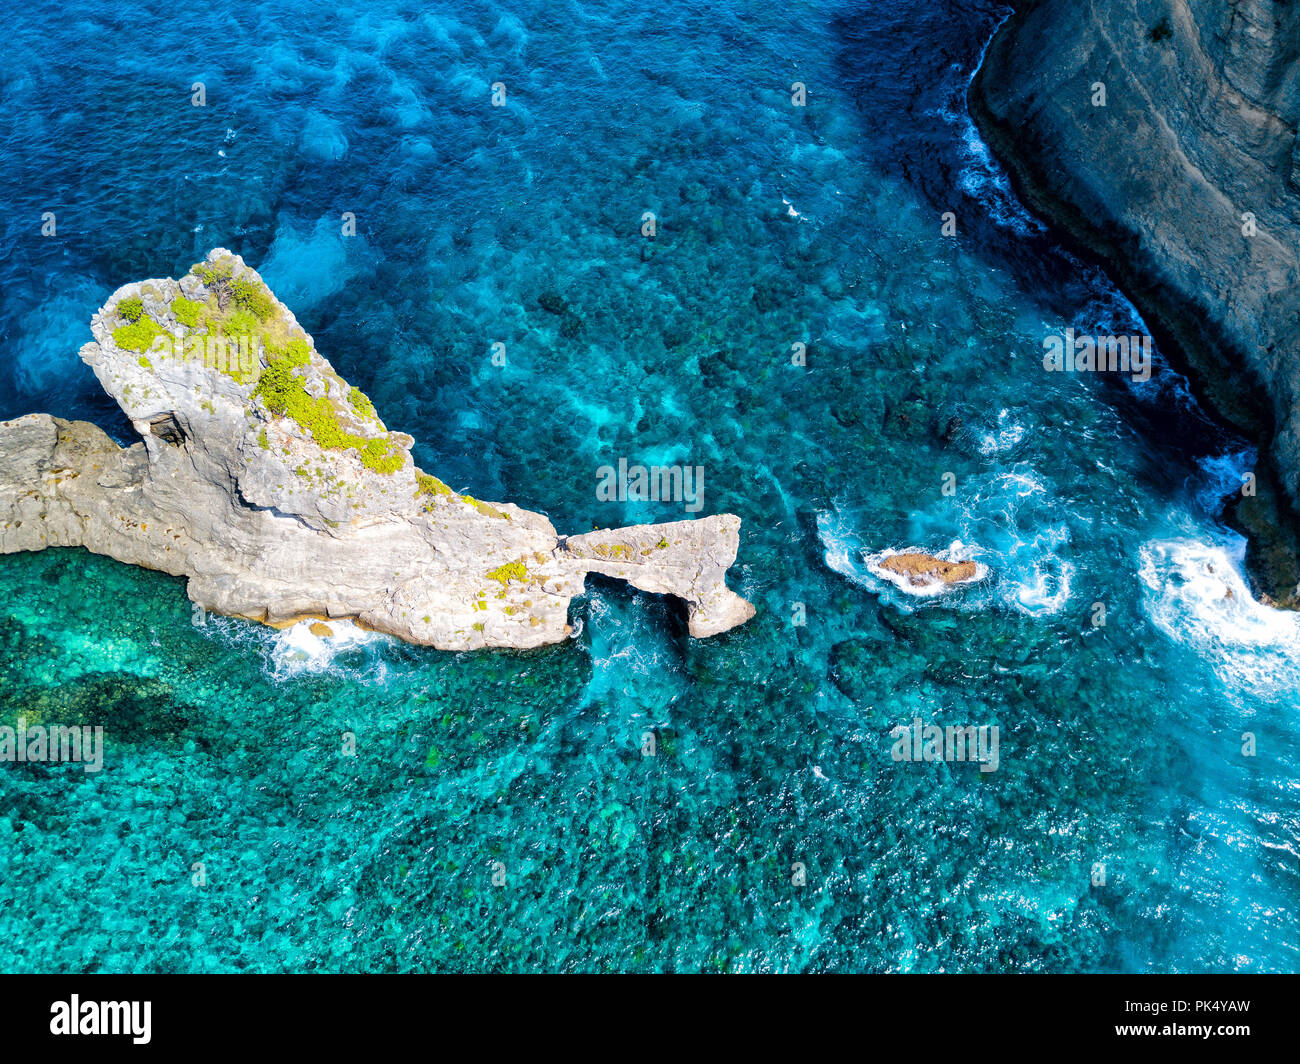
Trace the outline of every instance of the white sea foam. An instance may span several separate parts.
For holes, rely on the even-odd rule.
[[[849,526],[846,517],[838,511],[818,513],[816,518],[818,537],[825,549],[824,560],[829,568],[860,586],[867,586],[856,566],[855,559],[862,556],[861,544]]]
[[[982,610],[996,603],[1035,616],[1056,615],[1066,608],[1071,598],[1075,566],[1065,553],[1071,541],[1071,525],[1043,478],[1025,465],[990,475],[932,512],[915,513],[909,540],[920,543],[951,542],[946,549],[937,551],[924,547],[891,547],[880,551],[878,543],[864,544],[857,533],[853,515],[835,510],[818,514],[818,536],[825,549],[825,565],[866,590],[884,594],[898,608],[909,609],[909,600],[934,598],[944,592],[978,584],[983,585],[952,599],[958,609]],[[971,560],[977,564],[977,577],[953,586],[936,579],[914,586],[907,577],[883,568],[880,563],[890,555],[918,551],[950,561]],[[997,582],[984,582],[989,573],[997,573]]]
[[[958,174],[958,186],[981,204],[996,223],[1025,236],[1046,233],[1046,227],[1023,206],[1013,192],[1008,176],[989,151],[966,107],[966,97],[970,80],[975,75],[973,70],[967,80],[953,85],[950,99],[941,107],[928,113],[955,127],[958,135],[960,167]],[[954,65],[951,72],[960,76],[961,66]]]
[[[959,173],[959,187],[983,205],[992,219],[1000,225],[1026,236],[1045,232],[1044,226],[1023,208],[1013,194],[1009,180],[992,156],[973,123],[968,123],[960,132],[962,166]]]
[[[1032,564],[1029,576],[1017,584],[1015,591],[1017,604],[1026,612],[1035,615],[1055,614],[1061,611],[1069,600],[1074,566],[1053,554],[1049,554]]]
[[[960,187],[983,205],[995,222],[1022,235],[1042,234],[1047,232],[1046,226],[1026,209],[1015,195],[1006,172],[993,157],[971,117],[966,102],[970,84],[981,66],[994,32],[986,42],[977,62],[963,83],[954,91],[952,99],[937,114],[945,121],[958,127],[960,134],[960,156],[962,164],[958,177]],[[960,65],[954,65],[953,72],[960,73]]]
[[[1229,686],[1267,693],[1295,690],[1300,684],[1300,615],[1267,606],[1255,600],[1243,575],[1244,539],[1227,535],[1216,543],[1184,538],[1151,541],[1140,549],[1139,577],[1145,587],[1144,604],[1147,614],[1160,630],[1176,642],[1193,647]]]
[[[310,630],[313,622],[303,621],[276,632],[269,649],[269,660],[277,679],[307,673],[329,672],[333,667],[336,656],[343,651],[374,642],[380,637],[345,620],[329,620],[328,626],[334,634],[330,636],[318,636]]]
[[[306,675],[331,674],[368,684],[385,682],[388,670],[382,655],[375,653],[391,637],[364,629],[347,620],[332,619],[325,623],[335,633],[331,636],[319,636],[310,631],[313,621],[305,620],[283,629],[276,629],[242,619],[197,611],[193,621],[195,629],[216,640],[240,656],[261,658],[264,672],[278,682]],[[338,660],[342,655],[359,650],[368,651],[360,657],[354,657],[345,664]]]
[[[997,430],[996,434],[986,433],[980,443],[980,452],[986,456],[1013,448],[1023,440],[1026,432],[1025,427],[1011,418],[1008,410],[1004,409],[999,412]]]

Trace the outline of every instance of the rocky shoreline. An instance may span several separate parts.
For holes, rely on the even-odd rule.
[[[1259,445],[1255,495],[1244,495],[1231,507],[1230,521],[1248,536],[1247,564],[1258,591],[1276,605],[1300,609],[1300,357],[1300,161],[1295,130],[1300,119],[1300,9],[1277,0],[1251,0],[1231,5],[1193,0],[1092,0],[1025,0],[995,34],[969,92],[969,109],[991,150],[1008,168],[1023,200],[1058,226],[1084,255],[1101,261],[1150,323],[1165,350],[1175,353],[1207,404]]]
[[[79,352],[141,436],[141,442],[122,449],[95,425],[34,413],[0,425],[0,553],[78,546],[125,562],[188,578],[187,595],[207,610],[276,625],[316,619],[341,619],[415,643],[446,650],[541,646],[568,636],[568,607],[590,572],[621,579],[646,592],[675,595],[686,602],[690,635],[707,638],[753,617],[754,607],[726,587],[725,576],[738,551],[740,518],[724,515],[560,537],[546,518],[508,503],[486,503],[455,491],[413,464],[411,436],[388,430],[366,397],[337,374],[290,312],[242,259],[219,247],[181,279],[153,279],[121,287],[91,320],[94,339]]]

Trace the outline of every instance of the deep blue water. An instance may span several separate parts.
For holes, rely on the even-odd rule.
[[[1240,575],[1241,543],[1218,518],[1250,450],[1206,416],[1167,368],[1144,386],[1041,370],[1046,331],[1146,331],[1125,301],[1020,207],[965,116],[964,88],[1005,8],[987,2],[621,3],[428,3],[176,5],[37,0],[9,13],[0,83],[0,419],[36,410],[95,421],[126,443],[132,430],[77,357],[93,311],[123,282],[182,273],[213,246],[230,247],[259,269],[343,375],[369,393],[388,425],[414,435],[418,463],[463,491],[547,512],[561,532],[688,516],[679,504],[597,502],[596,469],[619,459],[705,467],[705,511],[744,519],[733,583],[760,611],[747,626],[710,641],[689,641],[676,604],[597,580],[574,608],[575,639],[540,652],[448,655],[371,636],[326,645],[307,634],[192,616],[180,581],[72,550],[0,558],[0,721],[104,724],[109,752],[98,775],[65,765],[0,764],[0,966],[7,970],[469,970],[1294,971],[1300,935],[1297,707],[1300,623],[1254,603]],[[909,599],[869,573],[862,552],[962,542],[992,571],[989,580],[938,599]],[[889,729],[915,719],[1001,728],[1000,769],[892,761]],[[657,215],[653,242],[639,235],[643,211]],[[571,308],[557,316],[538,303],[554,293]],[[790,365],[793,342],[807,343],[807,367]]]

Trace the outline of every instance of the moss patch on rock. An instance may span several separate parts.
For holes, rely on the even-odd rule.
[[[348,394],[348,401],[357,413],[364,418],[373,419],[377,416],[372,402],[360,389],[352,386]]]
[[[460,495],[461,500],[474,508],[483,515],[499,519],[509,520],[509,515],[498,509],[467,495]]]
[[[514,561],[490,570],[486,574],[487,578],[498,582],[505,586],[512,580],[523,583],[528,581],[529,575],[525,564],[521,561]]]
[[[416,470],[415,475],[417,486],[415,493],[417,497],[421,495],[430,496],[445,496],[449,497],[455,494],[448,486],[437,478],[420,470]]]

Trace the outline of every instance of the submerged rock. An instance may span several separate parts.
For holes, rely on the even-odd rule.
[[[208,610],[274,624],[317,618],[344,619],[413,642],[456,651],[485,646],[533,647],[565,639],[569,600],[582,591],[589,571],[620,578],[643,590],[674,595],[687,602],[689,633],[700,638],[725,631],[753,617],[754,607],[726,587],[724,575],[738,553],[740,519],[730,515],[596,532],[561,540],[547,518],[507,503],[485,503],[457,492],[413,465],[410,436],[387,429],[366,397],[337,374],[290,312],[239,257],[218,248],[184,277],[126,285],[92,319],[93,340],[79,353],[130,419],[142,442],[122,449],[96,426],[35,413],[0,425],[0,553],[78,545],[125,562],[187,577],[187,595]]]

